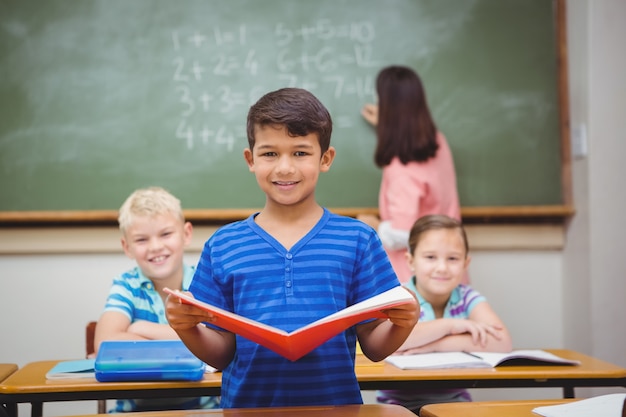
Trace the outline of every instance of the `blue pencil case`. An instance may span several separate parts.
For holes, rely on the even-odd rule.
[[[188,350],[181,340],[147,340],[145,341],[104,341],[100,346],[94,365],[95,377],[100,382],[140,381],[180,380],[189,381],[196,381],[202,379],[206,368],[205,364]]]

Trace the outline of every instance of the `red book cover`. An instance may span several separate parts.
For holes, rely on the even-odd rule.
[[[167,293],[180,298],[182,302],[194,305],[213,314],[216,318],[213,324],[257,343],[293,361],[297,360],[328,340],[350,327],[364,320],[371,318],[384,318],[388,317],[380,310],[387,309],[411,302],[415,299],[404,287],[399,286],[323,318],[289,333],[285,331],[216,307],[198,300],[179,291],[175,291],[165,288]]]

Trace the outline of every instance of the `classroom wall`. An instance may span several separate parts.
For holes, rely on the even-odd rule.
[[[621,40],[626,39],[626,28],[623,24],[626,14],[626,2],[619,0],[602,0],[598,1],[568,0],[568,17],[570,120],[574,140],[577,128],[585,127],[588,140],[588,152],[586,156],[573,158],[572,168],[576,214],[568,225],[566,232],[566,244],[562,253],[563,276],[562,289],[563,335],[565,346],[626,367],[626,333],[623,319],[626,315],[626,305],[623,301],[626,293],[626,259],[623,254],[620,233],[626,230],[626,193],[624,182],[626,171],[622,159],[626,152],[626,79],[626,56],[622,51]],[[603,389],[585,389],[577,392],[594,396],[609,390]]]
[[[576,160],[573,167],[577,182],[574,195],[581,203],[576,205],[581,210],[569,229],[563,264],[566,278],[572,276],[572,288],[568,291],[569,280],[565,281],[564,295],[570,300],[563,306],[568,318],[565,324],[566,340],[571,343],[589,344],[594,356],[605,358],[626,367],[626,332],[623,320],[626,316],[626,259],[623,253],[623,240],[619,233],[626,230],[626,189],[624,185],[625,171],[623,157],[626,153],[626,90],[626,55],[621,44],[626,37],[626,28],[623,23],[626,16],[626,1],[608,0],[588,2],[575,0],[571,16],[574,24],[570,29],[570,36],[579,48],[570,61],[572,101],[571,121],[573,126],[584,124],[588,125],[589,155],[587,159]],[[587,308],[580,309],[581,294],[588,294]],[[588,35],[585,40],[578,31],[586,22]],[[585,8],[588,17],[583,22],[584,12],[578,8]],[[585,257],[589,262],[583,264]],[[588,309],[590,314],[585,318]]]
[[[485,294],[510,328],[516,347],[571,348],[626,367],[626,336],[623,320],[626,315],[626,264],[621,235],[626,229],[626,193],[623,181],[626,176],[626,168],[620,159],[626,155],[626,79],[626,57],[623,53],[623,41],[626,37],[626,3],[621,0],[568,0],[567,5],[571,126],[587,126],[588,155],[572,159],[572,169],[576,214],[562,229],[544,226],[478,227],[470,229],[470,239],[474,249],[470,272],[474,285]],[[41,359],[81,357],[84,353],[84,325],[99,315],[112,277],[133,264],[118,250],[118,236],[115,228],[65,229],[4,229],[0,230],[0,307],[0,361],[23,364]],[[475,399],[560,397],[560,390],[509,389],[505,390],[473,390]],[[43,409],[46,416],[95,412],[95,402],[47,404]],[[201,242],[211,234],[211,228],[196,228],[194,248],[186,259],[195,263]],[[624,391],[624,389],[577,389],[578,396]],[[20,405],[20,415],[26,416],[30,410]],[[21,248],[17,253],[10,248]]]

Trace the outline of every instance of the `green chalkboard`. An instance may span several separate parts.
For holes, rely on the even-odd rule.
[[[243,160],[246,115],[249,106],[265,92],[287,86],[309,88],[327,105],[334,119],[333,143],[338,155],[330,173],[323,175],[317,197],[327,207],[376,207],[380,173],[373,163],[374,131],[359,117],[362,104],[376,100],[374,83],[378,69],[390,64],[408,64],[422,75],[436,122],[451,144],[456,163],[462,206],[562,205],[556,25],[553,2],[545,0],[319,0],[315,1],[271,0],[45,0],[1,0],[0,9],[0,211],[116,209],[134,188],[161,184],[179,197],[187,209],[258,208],[265,201]]]

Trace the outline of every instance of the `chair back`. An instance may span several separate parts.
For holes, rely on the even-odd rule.
[[[96,329],[97,321],[91,321],[87,323],[86,328],[85,339],[86,355],[87,359],[95,354],[95,333]],[[97,400],[97,410],[98,414],[106,414],[106,400]]]
[[[97,322],[95,321],[89,321],[86,327],[86,338],[85,342],[86,350],[86,358],[95,353],[95,348],[94,344],[95,338],[95,333]]]

